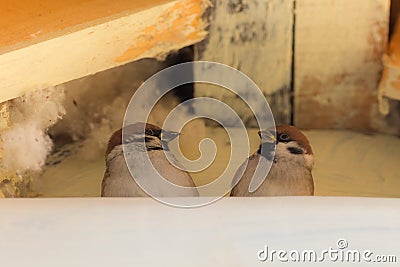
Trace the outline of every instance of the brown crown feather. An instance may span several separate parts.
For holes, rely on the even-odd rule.
[[[126,136],[132,134],[143,133],[146,129],[150,129],[159,131],[162,129],[157,126],[152,124],[146,123],[134,123],[136,124],[131,124],[124,127],[124,135]],[[107,148],[105,155],[107,156],[112,150],[115,147],[122,144],[122,128],[113,133],[109,140]]]
[[[307,138],[300,130],[293,126],[285,124],[281,125],[276,126],[276,129],[277,137],[281,134],[285,133],[289,135],[291,139],[295,141],[302,147],[306,150],[306,154],[308,154],[312,155],[313,153],[309,140]]]

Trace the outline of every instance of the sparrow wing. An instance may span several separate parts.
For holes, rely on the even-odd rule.
[[[258,162],[259,156],[258,154],[254,154],[249,158],[246,159],[241,165],[236,172],[232,181],[231,187],[232,186],[233,187],[231,191],[231,196],[245,196],[249,194],[248,189],[248,187],[253,176],[254,171],[256,166]]]
[[[233,179],[232,184],[233,188],[230,195],[233,196],[249,196],[253,193],[262,185],[266,178],[270,168],[273,162],[258,154],[256,152],[242,164],[238,169]]]
[[[173,155],[169,155],[168,158],[165,155],[163,150],[159,150],[149,154],[150,159],[155,169],[168,181],[176,185],[184,187],[193,187],[189,190],[186,190],[183,194],[186,196],[198,196],[199,194],[197,190],[196,186],[191,177],[181,166],[178,162]],[[181,193],[177,193],[181,191],[182,190],[177,189],[177,192],[169,192],[174,196],[175,194],[179,194],[175,196],[180,196]],[[169,158],[172,162],[173,160],[172,165],[168,160]],[[178,166],[179,168],[175,167],[174,165]]]
[[[244,175],[246,171],[249,160],[249,158],[247,158],[240,166],[235,173],[234,177],[231,183],[232,190],[234,189],[237,184],[238,184],[240,180]]]
[[[263,183],[265,180],[271,167],[272,163],[273,162],[269,160],[262,156],[258,158],[258,164],[256,164],[254,173],[249,185],[248,190],[251,193],[255,192]]]

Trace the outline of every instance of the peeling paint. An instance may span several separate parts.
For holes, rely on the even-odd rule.
[[[236,13],[240,13],[249,9],[249,4],[247,3],[243,0],[229,0],[228,5],[228,12],[232,14]]]
[[[172,7],[165,10],[165,12],[159,18],[158,22],[143,29],[137,36],[139,36],[126,51],[114,60],[119,63],[131,61],[132,60],[138,58],[149,50],[162,46],[166,43],[180,45],[176,49],[183,47],[182,44],[200,42],[206,35],[205,29],[206,24],[202,19],[202,15],[204,11],[210,4],[208,1],[202,0],[189,0],[176,2]]]
[[[64,29],[68,32],[60,33],[60,37],[50,39],[43,42],[39,42],[40,37],[35,39],[38,43],[14,50],[4,54],[0,54],[0,79],[2,86],[0,97],[1,102],[12,99],[32,90],[38,90],[59,84],[124,64],[131,60],[137,60],[143,58],[160,58],[170,52],[192,44],[204,38],[206,25],[200,18],[203,10],[209,2],[205,0],[154,0],[145,2],[145,0],[130,1],[139,8],[150,7],[137,12],[129,9],[129,0],[118,0],[114,4],[107,1],[108,5],[128,8],[123,13],[113,14],[112,18],[104,17],[105,22],[98,21],[90,23],[95,25],[79,30],[72,28]],[[161,2],[165,4],[154,5]]]
[[[213,5],[211,9],[209,34],[205,40],[195,46],[195,59],[220,62],[242,71],[254,81],[266,97],[274,114],[277,123],[290,123],[292,110],[291,103],[291,82],[293,27],[293,14],[294,0],[213,0]],[[195,95],[218,98],[229,102],[235,107],[241,107],[242,103],[234,96],[222,90],[208,90],[202,85],[195,84]],[[257,126],[256,120],[247,119],[255,117],[251,110],[239,108],[237,112],[247,126]],[[255,113],[262,114],[266,111],[254,109]],[[252,93],[243,88],[244,93],[252,95]]]
[[[392,38],[390,42],[388,52],[383,56],[384,68],[385,66],[381,79],[378,92],[379,106],[380,113],[384,115],[388,115],[390,111],[389,107],[388,98],[400,100],[400,23],[398,23],[393,34]]]

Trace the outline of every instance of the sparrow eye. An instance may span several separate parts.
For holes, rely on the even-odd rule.
[[[288,134],[284,133],[280,135],[279,138],[280,140],[285,141],[289,141],[290,140],[290,136]]]

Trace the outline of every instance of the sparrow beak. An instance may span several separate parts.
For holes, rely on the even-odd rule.
[[[270,131],[265,130],[263,131],[259,131],[258,133],[260,137],[262,142],[269,143],[275,143],[276,141],[276,137],[274,133]]]
[[[167,143],[178,137],[180,133],[178,132],[171,131],[167,131],[163,130],[161,134],[161,140],[162,140]]]

